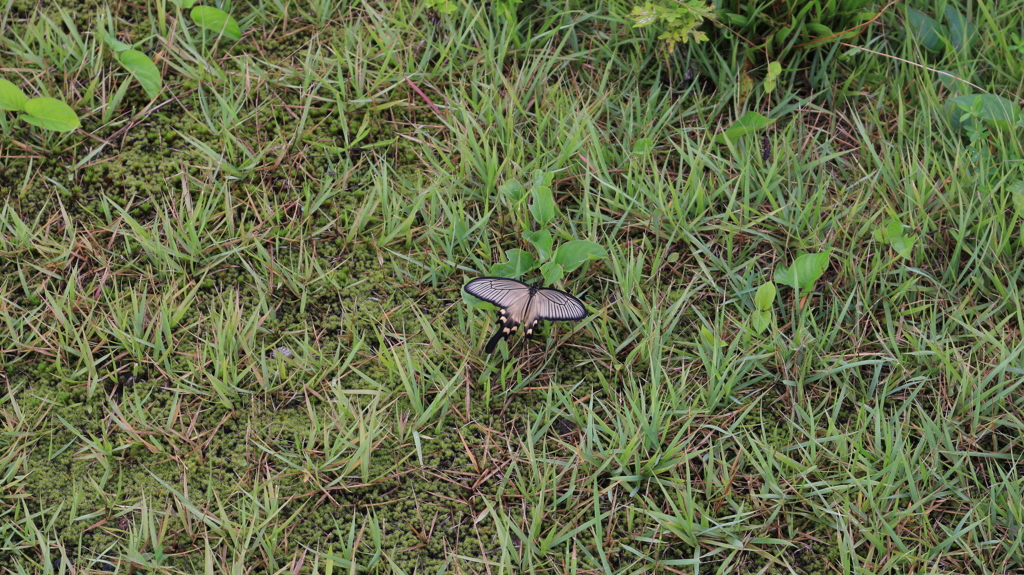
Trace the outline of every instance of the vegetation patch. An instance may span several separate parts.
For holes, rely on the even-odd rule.
[[[1021,241],[1020,114],[1020,12],[967,5],[778,2],[717,7],[700,1],[572,6],[554,2],[193,2],[112,2],[5,3],[0,14],[0,478],[0,571],[15,573],[126,572],[167,573],[686,573],[1008,573],[1024,569],[1022,547]],[[495,308],[461,293],[469,280],[497,275],[579,297],[587,312],[483,352],[495,329]]]

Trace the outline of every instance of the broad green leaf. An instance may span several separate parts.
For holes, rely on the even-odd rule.
[[[532,254],[523,250],[515,249],[506,251],[507,262],[496,264],[491,267],[489,271],[489,275],[497,277],[517,278],[536,267],[536,261]]]
[[[918,236],[906,236],[901,234],[891,240],[891,245],[900,257],[905,258],[909,257]]]
[[[81,126],[80,121],[73,109],[62,101],[49,97],[41,97],[28,100],[24,106],[25,113],[36,120],[25,120],[30,123],[51,130],[61,132],[70,132]]]
[[[553,181],[554,173],[550,171],[537,169],[532,171],[531,176],[531,188],[543,187],[550,187]]]
[[[805,291],[812,290],[814,285],[828,267],[830,254],[830,250],[826,250],[816,254],[806,254],[797,258],[793,265],[796,267],[800,285]]]
[[[886,228],[887,234],[890,240],[897,238],[902,236],[903,232],[903,225],[899,220],[895,220],[895,219],[890,221]]]
[[[798,283],[792,267],[786,267],[781,265],[776,268],[773,278],[774,282],[792,287],[792,288],[796,289],[799,284]]]
[[[28,98],[15,84],[5,79],[0,78],[0,109],[5,110],[23,111]]]
[[[950,91],[954,93],[960,93],[969,91],[971,87],[967,82],[959,77],[956,73],[946,70],[936,70],[936,77],[941,84]]]
[[[524,237],[534,246],[537,251],[539,259],[542,261],[548,260],[551,254],[553,242],[552,237],[549,231],[545,229],[534,232],[527,231],[523,233]]]
[[[222,32],[223,36],[236,41],[241,39],[241,31],[236,21],[228,14],[219,9],[207,6],[196,6],[191,10],[190,15],[193,21],[200,27],[219,34]]]
[[[875,230],[874,235],[876,241],[887,245],[891,245],[894,239],[902,236],[903,230],[903,224],[897,219],[889,219],[883,227]]]
[[[767,282],[759,287],[755,295],[754,300],[756,309],[762,311],[772,310],[777,292],[775,285],[771,282]]]
[[[900,257],[908,257],[918,236],[908,236],[904,235],[904,227],[900,220],[894,218],[888,220],[884,227],[876,230],[874,234],[876,240],[893,248]]]
[[[1016,125],[1017,120],[1020,116],[1020,108],[1016,103],[1000,96],[992,94],[968,94],[949,99],[946,104],[952,115],[958,119],[967,110],[972,110],[980,118],[1000,129],[1008,131]]]
[[[527,191],[523,185],[516,180],[508,180],[499,187],[499,194],[507,200],[508,205],[513,206],[517,206],[527,196]]]
[[[557,216],[557,209],[555,205],[551,188],[547,186],[538,186],[533,189],[532,194],[532,201],[530,205],[530,210],[535,219],[540,226],[546,226]]]
[[[140,51],[131,49],[121,52],[118,56],[120,61],[125,68],[134,75],[146,92],[150,99],[154,99],[159,95],[162,85],[162,81],[159,70],[153,62],[147,55]]]
[[[820,253],[814,254],[805,254],[798,257],[789,268],[781,267],[776,269],[774,281],[802,291],[811,291],[817,281],[828,267],[831,248]]]
[[[597,243],[585,240],[573,240],[562,244],[556,249],[553,261],[563,266],[566,272],[571,272],[579,267],[588,260],[606,258],[607,254],[604,248]]]
[[[906,7],[907,19],[907,29],[909,37],[928,50],[934,53],[940,52],[944,46],[941,38],[944,36],[943,28],[937,21],[923,13],[913,8]]]
[[[757,334],[763,333],[772,323],[772,312],[768,310],[755,310],[751,316],[751,323],[752,327]]]
[[[545,285],[553,285],[560,281],[564,275],[564,270],[562,266],[552,261],[549,261],[542,265],[540,269],[545,281]]]
[[[43,122],[41,119],[25,114],[18,115],[19,119],[29,124],[37,126],[43,128]]]
[[[632,151],[632,155],[637,156],[644,156],[650,153],[654,146],[653,140],[649,138],[641,138],[635,142]]]
[[[978,36],[977,29],[973,22],[964,17],[954,6],[946,5],[944,12],[949,28],[950,36],[950,40],[955,50],[959,52],[965,48],[969,48]]]
[[[761,131],[770,124],[767,118],[756,112],[748,112],[723,132],[715,136],[715,142],[723,144],[727,142],[736,142],[743,136]]]

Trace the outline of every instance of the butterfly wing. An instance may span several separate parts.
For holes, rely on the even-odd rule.
[[[537,319],[553,321],[577,321],[586,318],[588,314],[582,302],[577,298],[569,294],[555,289],[546,288],[538,289],[534,299],[534,304],[531,308],[531,314]]]
[[[575,321],[583,319],[587,316],[587,311],[579,299],[567,293],[554,289],[537,289],[529,307],[524,323],[526,329],[524,335],[528,338],[532,337],[535,333],[540,320],[557,321]]]
[[[506,278],[484,277],[470,281],[462,288],[466,293],[499,307],[499,330],[489,339],[484,351],[489,354],[493,352],[500,340],[508,337],[517,331],[519,325],[523,323],[526,313],[531,307],[532,294],[535,290],[525,283]]]
[[[463,288],[465,292],[477,298],[503,308],[516,303],[524,298],[529,299],[531,289],[529,285],[513,279],[492,277],[481,277],[468,282]]]

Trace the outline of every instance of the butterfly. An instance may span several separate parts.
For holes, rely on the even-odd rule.
[[[520,326],[524,326],[526,338],[531,338],[536,332],[540,320],[557,321],[577,321],[585,318],[588,314],[582,302],[577,298],[560,290],[530,285],[513,279],[494,277],[485,277],[472,280],[462,288],[467,294],[500,307],[499,330],[490,338],[484,350],[488,354],[492,353],[500,340],[508,338],[518,330]]]

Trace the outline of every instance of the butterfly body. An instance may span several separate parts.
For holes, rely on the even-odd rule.
[[[515,333],[523,326],[526,339],[535,336],[540,320],[559,321],[574,321],[583,319],[588,315],[581,301],[575,297],[559,290],[529,285],[519,281],[506,278],[484,277],[470,281],[462,288],[469,294],[499,307],[499,329],[489,340],[484,351],[489,354],[493,352],[499,342]]]

